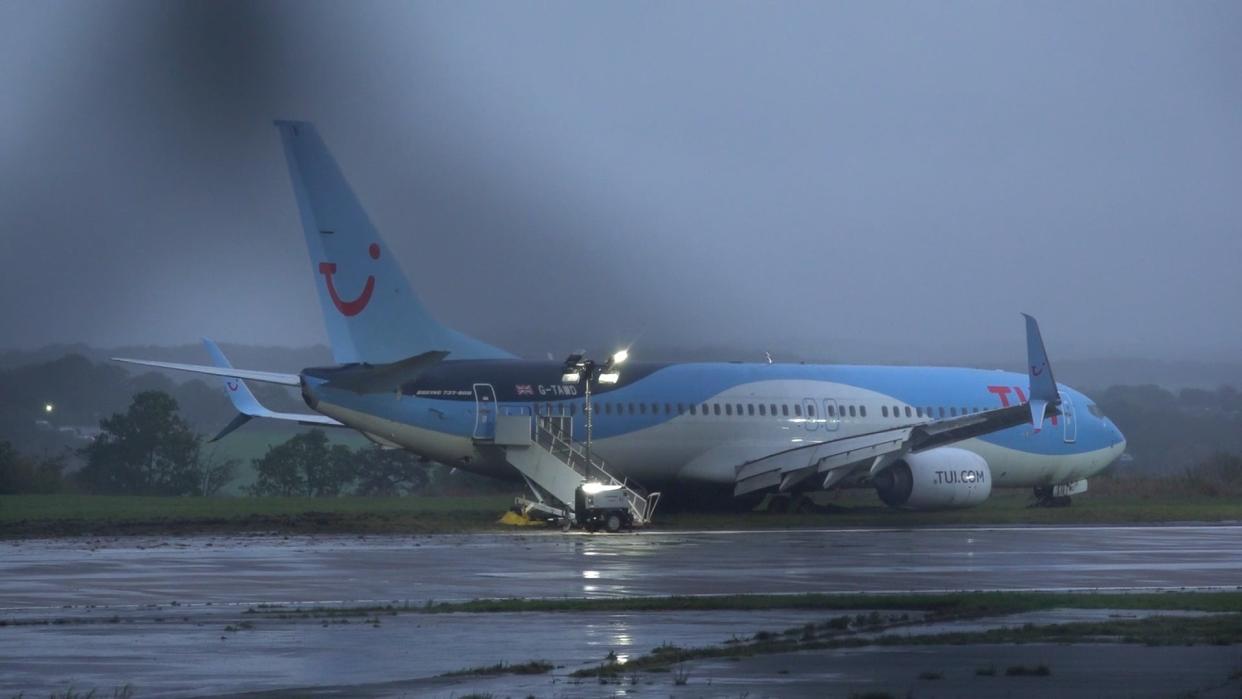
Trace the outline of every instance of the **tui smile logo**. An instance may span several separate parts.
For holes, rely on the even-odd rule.
[[[350,317],[357,315],[368,305],[374,291],[375,281],[374,275],[368,275],[362,291],[356,298],[347,301],[341,298],[336,288],[333,277],[337,269],[337,264],[330,262],[320,262],[319,267],[319,272],[324,275],[326,287],[333,303],[341,314]],[[377,260],[381,254],[378,244],[372,243],[368,250],[370,256],[373,260]]]

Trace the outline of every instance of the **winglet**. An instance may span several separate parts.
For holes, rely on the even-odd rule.
[[[1060,397],[1036,319],[1030,315],[1023,313],[1026,323],[1027,351],[1028,357],[1029,401],[1032,423],[1036,429],[1041,429],[1048,405],[1057,406],[1060,402]]]
[[[226,377],[222,379],[222,383],[230,400],[239,413],[250,416],[261,414],[266,411],[242,379]],[[230,369],[234,368],[217,344],[209,338],[202,337],[203,345],[211,356],[214,364],[219,367]],[[221,438],[226,433],[222,433],[215,438]]]

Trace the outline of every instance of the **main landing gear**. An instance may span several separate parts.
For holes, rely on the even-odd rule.
[[[1033,491],[1036,502],[1031,507],[1066,507],[1070,506],[1072,499],[1070,495],[1054,495],[1054,486],[1036,486]]]

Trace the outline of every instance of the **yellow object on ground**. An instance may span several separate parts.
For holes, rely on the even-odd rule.
[[[524,515],[508,510],[498,521],[498,523],[511,526],[533,526],[546,525],[545,521],[532,519]]]

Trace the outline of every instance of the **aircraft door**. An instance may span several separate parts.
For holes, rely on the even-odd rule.
[[[1060,409],[1062,413],[1061,419],[1064,421],[1064,442],[1069,443],[1076,442],[1077,424],[1072,397],[1062,392],[1060,395],[1061,400]]]
[[[824,399],[823,404],[823,408],[824,412],[822,417],[825,421],[825,429],[834,431],[839,428],[841,421],[840,408],[834,399]]]
[[[491,384],[475,383],[473,388],[476,404],[476,422],[473,435],[475,439],[495,439],[496,413],[497,409],[495,393]]]
[[[820,418],[817,414],[816,405],[816,400],[809,398],[804,398],[802,407],[804,423],[807,430],[816,430],[819,424]]]

